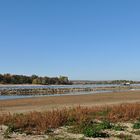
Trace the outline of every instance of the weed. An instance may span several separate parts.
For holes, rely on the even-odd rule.
[[[4,138],[7,139],[11,138],[10,135],[11,133],[10,132],[6,130],[4,133]]]
[[[116,131],[124,131],[124,127],[120,125],[114,125],[112,129]]]
[[[56,110],[44,112],[32,112],[25,114],[0,114],[0,124],[6,125],[10,124],[14,125],[10,127],[11,131],[13,131],[17,132],[17,131],[29,133],[38,134],[46,133],[46,130],[48,130],[60,127],[66,125],[80,125],[79,129],[83,130],[83,128],[92,127],[97,127],[103,130],[104,129],[111,129],[114,127],[110,124],[114,122],[128,121],[132,120],[134,121],[138,119],[140,115],[140,104],[138,103],[134,103],[132,104],[128,104],[114,105],[106,106],[86,107],[76,107],[72,109],[68,109]],[[102,124],[97,124],[91,121],[94,119],[97,119],[101,121],[103,120]],[[140,128],[140,122],[138,122],[134,124],[133,128],[138,129]],[[113,128],[117,130],[122,130],[120,126],[117,126]]]
[[[126,135],[122,133],[116,136],[118,137],[118,138],[122,140],[132,140],[132,136],[130,135]]]
[[[69,117],[67,123],[65,124],[70,126],[73,125],[76,121],[77,120],[73,117]]]
[[[100,116],[105,117],[106,117],[110,111],[110,108],[106,107],[108,108],[104,108],[106,109],[100,111],[96,113],[96,115],[102,117]]]
[[[8,123],[8,127],[6,131],[10,133],[14,132],[15,131],[15,127],[14,124],[10,123],[9,125]]]
[[[109,124],[104,122],[100,123],[97,123],[93,121],[88,121],[90,122],[85,122],[79,125],[74,126],[74,127],[69,128],[69,130],[67,131],[74,133],[83,133],[85,136],[90,137],[95,137],[93,138],[100,137],[109,137],[109,135],[105,133],[102,132],[102,130],[109,128],[110,128],[110,125]]]
[[[53,130],[50,128],[49,127],[46,131],[47,135],[49,133],[53,133]]]
[[[135,123],[134,122],[133,128],[136,129],[140,129],[140,121],[139,121]]]
[[[50,137],[46,140],[78,140],[76,138],[72,138],[62,137]],[[85,140],[82,138],[78,139],[81,140]]]
[[[103,122],[99,124],[99,127],[101,127],[101,129],[110,129],[114,126],[108,121],[104,120]]]
[[[140,135],[140,130],[136,131],[131,132],[134,133],[136,135]]]
[[[4,133],[4,138],[6,139],[11,138],[10,135],[13,131],[14,133],[15,128],[13,124],[9,124],[8,127]]]
[[[109,135],[105,133],[101,132],[101,129],[97,127],[92,127],[94,128],[90,127],[86,127],[88,128],[85,128],[83,132],[85,136],[90,137],[96,138],[99,137],[105,138],[103,137],[109,137]]]

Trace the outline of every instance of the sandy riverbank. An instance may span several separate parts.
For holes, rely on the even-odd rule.
[[[131,102],[129,103],[136,102],[140,102],[140,91],[129,91],[127,92],[121,92],[107,93],[103,93],[84,95],[77,95],[71,96],[71,95],[52,97],[43,97],[33,98],[23,99],[5,100],[1,100],[0,103],[0,111],[1,113],[8,112],[14,113],[17,112],[21,112],[38,111],[42,111],[54,109],[60,109],[66,107],[72,107],[80,105],[81,106],[87,106],[100,105],[115,104],[122,103],[126,103]]]

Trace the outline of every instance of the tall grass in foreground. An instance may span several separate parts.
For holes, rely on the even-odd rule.
[[[49,132],[52,129],[57,128],[61,126],[67,125],[71,125],[80,124],[85,122],[92,121],[95,119],[102,120],[107,120],[111,122],[133,121],[140,119],[140,106],[139,102],[134,104],[128,104],[114,105],[106,106],[86,107],[79,107],[68,109],[56,110],[44,112],[31,112],[27,114],[11,114],[9,113],[0,115],[0,124],[8,125],[12,131],[24,132],[28,134],[41,134]]]

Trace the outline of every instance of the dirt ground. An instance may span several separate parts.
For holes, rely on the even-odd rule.
[[[61,109],[65,107],[70,107],[79,106],[88,106],[101,105],[116,104],[121,103],[125,103],[140,102],[140,91],[131,91],[127,92],[122,92],[106,93],[102,93],[83,95],[68,95],[62,96],[44,97],[37,97],[25,99],[19,99],[5,100],[1,100],[0,103],[0,113],[10,112],[11,113],[22,113],[32,111],[42,111],[56,109]]]

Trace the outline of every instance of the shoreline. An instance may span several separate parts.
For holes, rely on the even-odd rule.
[[[83,95],[69,95],[59,96],[41,97],[35,97],[24,99],[19,99],[5,100],[1,100],[0,103],[0,113],[7,113],[5,112],[14,113],[24,113],[32,111],[44,111],[58,109],[75,107],[76,106],[96,106],[101,105],[99,106],[113,104],[127,103],[131,103],[140,102],[140,91],[129,91],[127,92],[122,92],[104,93],[91,94]]]

